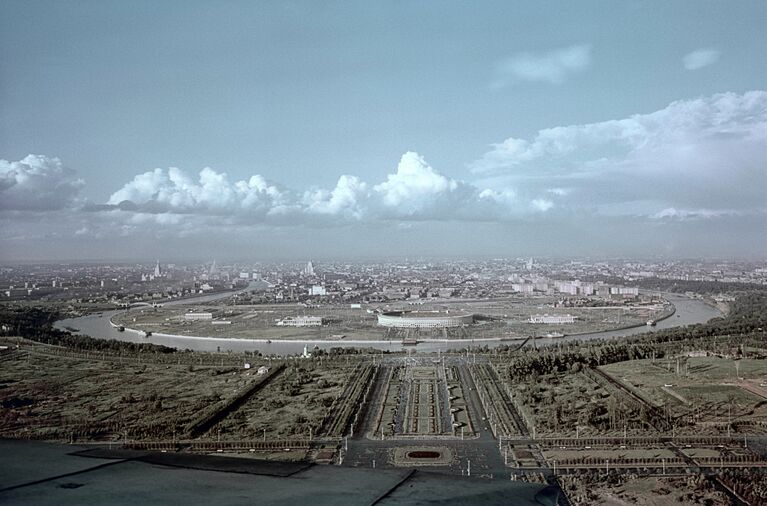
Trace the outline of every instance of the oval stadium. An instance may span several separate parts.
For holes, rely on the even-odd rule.
[[[380,326],[397,328],[438,328],[457,327],[474,324],[474,315],[469,313],[440,311],[390,311],[378,314],[378,323]]]

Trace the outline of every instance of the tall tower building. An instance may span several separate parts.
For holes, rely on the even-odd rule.
[[[155,278],[160,277],[161,275],[161,271],[160,267],[159,260],[157,260],[156,265],[154,270],[154,274]]]
[[[312,263],[313,262],[309,261],[304,269],[302,273],[305,276],[314,276],[315,274],[314,268]]]

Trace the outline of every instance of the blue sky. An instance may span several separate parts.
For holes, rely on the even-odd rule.
[[[320,256],[389,255],[446,254],[546,254],[553,244],[576,254],[763,255],[767,252],[764,194],[767,133],[767,5],[763,2],[143,2],[5,2],[0,5],[0,223],[8,239],[0,249],[0,258],[102,258],[172,256],[192,249],[205,256],[216,253],[211,237],[230,241],[233,256],[303,256],[310,247]],[[134,244],[132,251],[115,245],[115,234]],[[457,230],[469,245],[443,239]]]

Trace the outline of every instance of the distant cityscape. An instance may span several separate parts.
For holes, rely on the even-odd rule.
[[[19,300],[64,301],[122,304],[175,298],[247,287],[252,282],[264,283],[258,295],[258,302],[359,303],[402,301],[419,301],[437,298],[462,298],[495,297],[514,294],[530,295],[597,296],[618,299],[637,297],[640,288],[653,289],[653,280],[767,285],[767,262],[744,262],[680,261],[646,262],[624,260],[602,261],[558,261],[527,258],[477,261],[399,261],[375,263],[316,262],[296,263],[220,263],[215,260],[200,264],[192,264],[156,261],[152,263],[91,263],[8,265],[0,266],[0,300],[10,301]]]

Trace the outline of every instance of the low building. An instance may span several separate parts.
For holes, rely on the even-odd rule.
[[[277,322],[276,326],[288,326],[297,327],[316,326],[320,326],[323,324],[323,320],[321,317],[311,316],[298,316],[294,317],[287,317]]]
[[[191,321],[200,320],[212,320],[213,314],[209,312],[191,312],[184,315],[185,320]]]
[[[610,287],[610,295],[619,295],[627,298],[630,297],[636,297],[639,293],[639,289],[636,287]]]
[[[546,314],[542,315],[539,314],[535,315],[531,315],[527,323],[538,324],[570,324],[575,323],[576,316],[570,315],[569,314],[563,315],[550,315]]]
[[[391,311],[379,314],[377,318],[379,326],[399,328],[439,328],[458,327],[474,324],[474,315],[466,313],[452,313],[440,311]]]
[[[511,285],[512,291],[519,293],[533,293],[535,289],[534,285],[529,283],[514,283]]]

